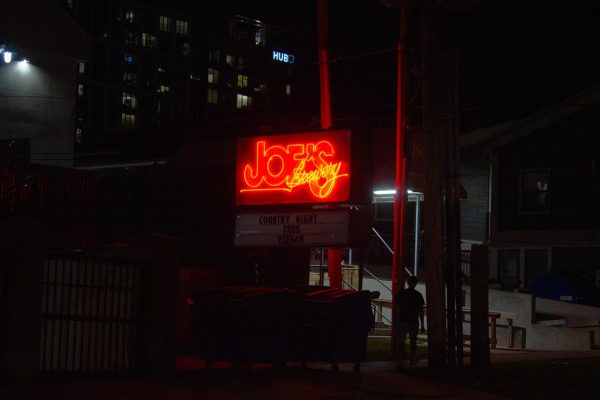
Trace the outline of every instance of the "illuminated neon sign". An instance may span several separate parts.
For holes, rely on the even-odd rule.
[[[295,60],[295,56],[293,55],[274,50],[273,49],[272,55],[272,59],[279,62],[292,64]]]
[[[238,139],[237,153],[236,201],[238,205],[278,204],[329,202],[348,201],[350,189],[350,133],[346,131],[325,131],[327,132],[292,134]]]

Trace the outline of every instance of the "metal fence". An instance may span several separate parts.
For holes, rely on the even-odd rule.
[[[44,264],[43,286],[41,348],[41,362],[40,367],[42,372],[81,372],[126,371],[136,368],[136,343],[141,277],[142,269],[140,264],[120,259],[101,259],[62,254],[47,257]]]
[[[461,250],[461,270],[463,275],[463,279],[470,279],[471,275],[471,263],[470,259],[471,255],[471,251],[469,250]]]
[[[8,215],[34,218],[39,221],[49,221],[62,224],[67,223],[88,224],[96,221],[97,205],[98,178],[89,172],[70,169],[31,164],[26,167],[13,158],[6,156],[0,143],[0,216]]]

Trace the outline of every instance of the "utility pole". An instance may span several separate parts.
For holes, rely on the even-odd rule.
[[[418,1],[420,48],[421,113],[420,118],[425,144],[425,163],[427,167],[425,174],[423,226],[425,233],[423,242],[427,313],[429,365],[434,368],[448,365],[462,365],[463,357],[461,252],[460,247],[460,194],[458,144],[458,48],[448,27],[454,22],[448,17],[456,17],[455,10],[469,10],[473,5],[470,0],[440,2],[433,0]],[[406,46],[407,33],[407,10],[417,12],[415,1],[406,0],[386,0],[386,6],[400,8],[402,13],[402,25],[401,46]],[[401,90],[406,91],[406,76],[400,77],[400,72],[408,68],[399,69],[399,83],[405,81]],[[399,105],[398,121],[404,121],[406,115]],[[395,268],[393,274],[393,293],[395,281],[401,281]],[[404,100],[399,94],[399,104]],[[398,180],[395,188],[398,194]],[[400,57],[399,66],[403,65]]]
[[[318,42],[319,60],[320,82],[320,98],[321,120],[321,129],[328,129],[333,125],[332,118],[330,88],[329,65],[328,49],[329,35],[328,18],[329,20],[328,4],[328,0],[317,0],[318,28]]]
[[[319,67],[320,77],[320,97],[321,119],[321,130],[329,129],[333,125],[331,106],[329,67],[328,46],[329,37],[328,18],[328,0],[317,0],[318,34]],[[330,287],[341,288],[342,286],[341,252],[339,248],[328,248],[328,272],[330,280]]]
[[[446,43],[443,48],[446,90],[445,99],[445,141],[446,145],[445,152],[445,194],[444,198],[445,202],[446,240],[445,245],[447,274],[446,279],[448,334],[448,362],[451,366],[463,364],[462,302],[462,280],[460,230],[460,184],[459,179],[460,173],[458,145],[458,48],[454,43]]]
[[[405,10],[400,10],[400,36],[397,48],[397,92],[396,127],[396,148],[395,179],[394,222],[394,236],[392,278],[392,299],[394,299],[397,293],[404,288],[405,278],[403,258],[404,254],[403,243],[405,196],[406,159],[404,153],[405,130],[404,77],[404,49],[406,45],[407,29],[408,18]],[[398,340],[397,311],[395,302],[392,302],[392,330],[391,334],[392,354],[398,355]]]
[[[425,154],[427,169],[425,177],[425,197],[424,228],[425,232],[424,243],[424,265],[426,280],[427,326],[428,334],[428,351],[429,367],[434,368],[444,367],[447,363],[446,321],[445,298],[445,268],[443,191],[442,172],[443,174],[444,124],[443,116],[444,110],[444,101],[443,97],[444,87],[444,60],[441,51],[441,41],[439,27],[435,18],[435,6],[430,2],[425,2],[425,6],[420,15],[422,86],[422,126],[426,142]]]

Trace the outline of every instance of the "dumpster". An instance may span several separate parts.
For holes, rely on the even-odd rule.
[[[284,364],[287,356],[287,344],[286,335],[289,330],[291,294],[289,290],[263,287],[226,287],[221,290],[205,293],[194,299],[194,328],[198,352],[204,359],[209,369],[216,360],[228,361],[234,366],[246,365],[257,362],[268,362],[278,366]]]
[[[366,356],[368,334],[374,327],[374,315],[371,300],[380,296],[378,292],[345,290],[341,289],[325,288],[305,293],[300,306],[300,324],[297,330],[300,335],[296,337],[295,352],[294,356],[299,357],[301,361],[324,361],[332,363],[332,370],[338,370],[338,363],[345,362],[353,362],[355,371],[359,371],[361,362],[365,360]]]
[[[234,367],[259,362],[268,362],[275,366],[283,366],[287,360],[331,362],[333,370],[337,370],[339,362],[353,362],[357,372],[360,368],[360,362],[365,361],[368,334],[375,324],[371,300],[379,296],[379,292],[345,290],[326,287],[303,287],[295,290],[265,287],[226,287],[220,290],[208,292],[196,297],[193,303],[193,324],[198,354],[203,357],[208,368],[217,360],[230,362]]]

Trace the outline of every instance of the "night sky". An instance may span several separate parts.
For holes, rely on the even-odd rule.
[[[475,4],[470,10],[457,12],[456,31],[461,51],[461,126],[464,131],[524,116],[564,98],[600,81],[600,25],[597,20],[600,15],[600,2],[579,0],[484,0],[468,2]],[[398,35],[399,25],[399,11],[382,6],[378,0],[330,0],[330,47],[334,117],[344,120],[366,120],[394,114],[395,90],[395,56],[393,52]],[[316,1],[294,0],[282,2],[273,0],[258,2],[231,2],[232,6],[241,12],[272,21],[273,39],[279,42],[270,44],[283,47],[298,55],[294,68],[310,70],[318,78],[315,61],[317,57]],[[314,83],[313,89],[318,102],[318,83]]]

